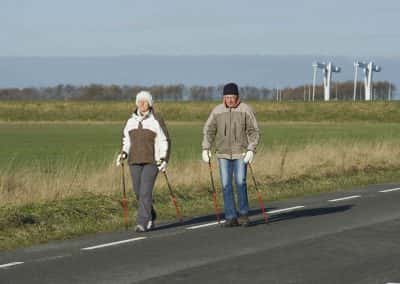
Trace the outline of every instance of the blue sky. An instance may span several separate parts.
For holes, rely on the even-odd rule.
[[[400,17],[400,1],[396,0],[331,1],[315,0],[246,1],[204,0],[200,1],[182,0],[157,1],[109,0],[0,0],[0,56],[87,56],[150,55],[307,55],[400,57],[400,30],[397,23]]]

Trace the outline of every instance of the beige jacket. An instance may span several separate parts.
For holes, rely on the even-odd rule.
[[[222,104],[219,105],[214,108],[204,126],[202,148],[205,149],[211,149],[215,141],[215,145],[217,158],[232,159],[238,159],[243,158],[243,153],[249,150],[255,152],[257,146],[259,141],[260,134],[257,122],[253,110],[246,104],[242,102],[235,108],[229,108]]]

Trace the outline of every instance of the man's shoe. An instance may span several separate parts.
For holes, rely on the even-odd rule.
[[[134,229],[136,231],[134,232],[143,233],[141,232],[146,232],[146,230],[142,225],[138,224],[139,225],[136,225]]]
[[[226,221],[223,225],[223,227],[227,228],[239,226],[238,220],[235,218],[231,219],[226,220]]]
[[[246,215],[242,215],[244,216],[240,216],[239,219],[239,224],[243,227],[249,227],[251,223],[250,224],[250,220],[248,216]]]

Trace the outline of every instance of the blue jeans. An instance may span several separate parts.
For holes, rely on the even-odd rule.
[[[232,160],[226,159],[218,159],[219,165],[221,182],[223,191],[225,218],[227,220],[239,217],[236,208],[232,182],[233,176],[235,181],[236,187],[239,212],[240,215],[247,215],[249,206],[248,205],[247,186],[246,181],[247,169],[247,165],[243,161],[243,159],[236,159]]]

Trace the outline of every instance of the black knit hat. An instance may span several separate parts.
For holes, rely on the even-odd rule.
[[[235,95],[239,96],[238,86],[234,83],[229,83],[225,85],[223,89],[223,95]]]

